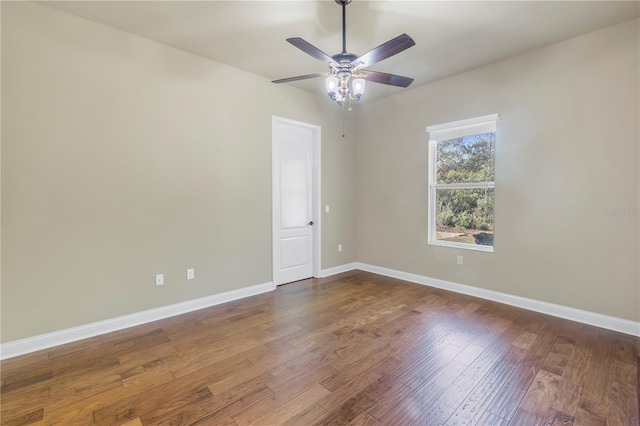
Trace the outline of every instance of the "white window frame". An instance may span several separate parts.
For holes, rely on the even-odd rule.
[[[494,252],[494,246],[488,246],[473,244],[443,241],[436,239],[436,190],[441,189],[462,189],[495,188],[495,182],[478,182],[445,184],[437,183],[436,172],[437,142],[477,134],[497,132],[498,113],[484,116],[436,125],[426,127],[426,131],[429,135],[429,169],[428,176],[429,198],[428,225],[428,244],[432,245],[489,252]]]

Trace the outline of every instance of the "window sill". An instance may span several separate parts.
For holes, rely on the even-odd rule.
[[[432,240],[428,241],[429,246],[430,245],[453,248],[471,250],[494,253],[494,247],[492,246],[477,245],[471,244],[451,242],[447,242],[436,240]]]

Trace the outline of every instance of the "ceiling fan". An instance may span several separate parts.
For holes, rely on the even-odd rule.
[[[341,105],[348,99],[358,100],[363,96],[366,80],[378,83],[406,88],[413,82],[412,78],[391,74],[363,69],[399,53],[415,45],[415,41],[406,34],[400,35],[380,45],[360,56],[346,52],[346,7],[352,0],[335,0],[336,3],[342,7],[342,52],[331,56],[299,37],[289,38],[286,41],[311,56],[328,64],[330,69],[328,73],[317,73],[275,80],[272,83],[282,83],[326,76],[326,90],[332,100]]]

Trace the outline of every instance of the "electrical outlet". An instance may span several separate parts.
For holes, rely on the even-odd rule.
[[[164,275],[162,274],[157,274],[155,278],[155,282],[157,286],[163,285],[164,283]]]
[[[187,280],[193,280],[195,277],[194,269],[192,267],[191,269],[187,269],[186,273],[187,277]]]
[[[338,244],[338,252],[342,252],[342,244]]]
[[[463,265],[463,256],[457,256],[457,264],[459,265]]]
[[[329,205],[325,205],[325,213],[329,213],[330,211],[330,207]]]

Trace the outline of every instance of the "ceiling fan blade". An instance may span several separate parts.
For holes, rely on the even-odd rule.
[[[351,62],[352,66],[357,66],[359,65],[363,68],[370,66],[385,59],[403,51],[416,44],[415,41],[405,33],[386,42],[357,58]]]
[[[311,74],[298,76],[287,78],[272,81],[272,83],[283,83],[301,80],[319,77],[325,76],[325,74],[319,73],[314,73],[316,74]]]
[[[298,37],[288,38],[287,41],[299,49],[313,57],[336,67],[339,67],[339,63],[331,57],[303,39]]]
[[[414,79],[397,75],[374,71],[364,70],[359,70],[358,74],[366,76],[366,80],[378,83],[406,88],[414,81]]]

